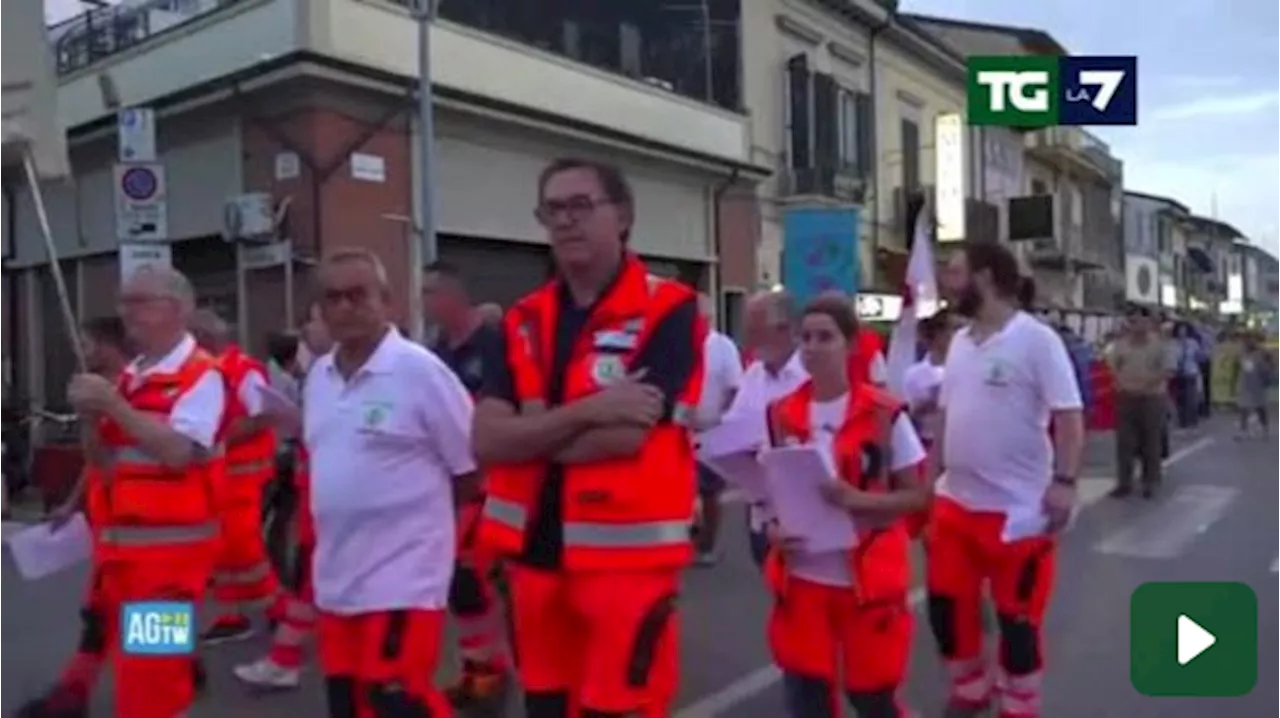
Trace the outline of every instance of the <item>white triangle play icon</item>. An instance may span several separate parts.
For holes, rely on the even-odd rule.
[[[1186,665],[1216,643],[1216,637],[1186,615],[1179,615],[1177,622],[1177,657],[1179,665]]]

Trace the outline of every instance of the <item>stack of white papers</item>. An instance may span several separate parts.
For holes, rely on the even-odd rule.
[[[83,514],[79,512],[55,531],[50,523],[43,523],[24,528],[5,538],[20,574],[27,580],[36,580],[77,565],[90,557],[92,546],[90,530]]]
[[[761,454],[759,460],[764,470],[772,507],[776,513],[783,533],[803,540],[803,550],[809,554],[849,549],[856,544],[855,524],[850,513],[828,501],[822,493],[822,487],[836,480],[829,467],[829,463],[817,448],[810,446],[771,449]]]

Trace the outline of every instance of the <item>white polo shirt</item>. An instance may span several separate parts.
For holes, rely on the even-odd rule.
[[[178,398],[169,415],[168,421],[171,428],[206,449],[213,449],[225,408],[225,392],[223,376],[215,369],[210,369],[188,390]],[[143,357],[135,358],[124,370],[123,377],[128,386],[135,389],[145,377],[155,374],[171,374],[177,372],[197,348],[194,338],[188,333],[171,351],[157,361],[143,365]]]
[[[740,355],[733,341],[720,331],[711,330],[704,341],[703,360],[705,370],[703,386],[697,410],[697,417],[700,426],[714,426],[726,410],[726,400],[738,389],[743,373]]]
[[[1036,510],[1052,478],[1053,449],[1047,432],[1052,411],[1081,410],[1082,403],[1072,364],[1063,343],[1053,329],[1020,311],[999,331],[976,345],[968,327],[959,330],[951,343],[943,375],[940,404],[945,411],[944,471],[936,490],[973,510],[1023,514]]]
[[[333,351],[314,361],[303,387],[303,434],[311,465],[311,504],[317,535],[313,574],[317,606],[328,612],[350,614],[402,609],[438,609],[446,607],[455,554],[453,478],[476,471],[470,436],[473,409],[470,397],[453,372],[433,353],[390,328],[372,355],[348,380],[336,368]]]

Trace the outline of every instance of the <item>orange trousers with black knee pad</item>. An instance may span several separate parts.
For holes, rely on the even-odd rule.
[[[450,705],[435,683],[445,618],[443,610],[407,609],[344,615],[321,612],[318,622],[320,664],[325,677],[329,718],[448,718],[453,715]]]
[[[215,546],[200,546],[131,547],[126,554],[110,555],[100,561],[98,572],[100,617],[104,625],[104,640],[111,657],[115,688],[114,715],[124,718],[172,718],[185,714],[195,699],[195,663],[190,656],[126,655],[121,650],[120,621],[123,604],[139,601],[184,601],[198,603],[205,590],[212,568]]]
[[[999,699],[1000,718],[1039,718],[1043,667],[1042,625],[1052,592],[1056,563],[1056,541],[1048,535],[1005,541],[1002,537],[1006,520],[1005,513],[973,511],[948,498],[936,498],[926,539],[930,623],[949,675],[951,705],[974,709],[984,707]],[[982,604],[985,586],[989,588],[998,619],[1000,680],[996,680],[983,656]]]
[[[212,596],[221,609],[237,613],[270,606],[276,599],[280,589],[279,582],[268,556],[262,532],[262,513],[263,485],[254,479],[236,478],[220,491],[219,502],[220,543],[213,577]]]
[[[640,715],[646,718],[666,718],[678,683],[678,570],[668,569],[649,571],[547,571],[519,565],[508,565],[515,653],[529,718],[547,716]],[[536,707],[548,703],[563,702],[563,711]]]
[[[825,585],[792,575],[786,577],[782,588],[775,588],[775,601],[768,620],[767,634],[774,662],[786,674],[803,679],[816,679],[830,687],[828,698],[832,704],[821,715],[839,716],[846,697],[856,705],[861,701],[876,707],[868,712],[875,718],[906,716],[897,700],[897,693],[907,671],[914,626],[914,621],[905,595],[891,600],[860,602],[854,587]]]

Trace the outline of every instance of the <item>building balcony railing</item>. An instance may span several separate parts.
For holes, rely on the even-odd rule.
[[[1074,126],[1054,126],[1031,131],[1026,136],[1026,147],[1029,154],[1045,161],[1070,168],[1114,183],[1122,180],[1123,163],[1112,156],[1108,145],[1082,129]]]
[[[144,0],[143,2],[125,3],[95,8],[51,27],[49,31],[59,75],[71,74],[147,41],[159,34],[169,31],[241,1],[237,0]]]

